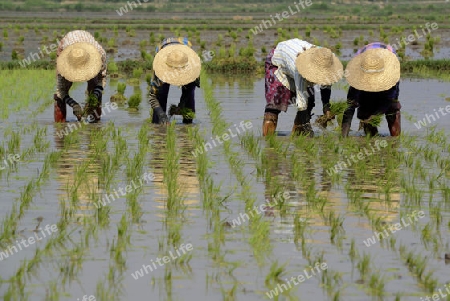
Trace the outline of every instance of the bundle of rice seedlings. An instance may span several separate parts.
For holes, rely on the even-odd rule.
[[[366,124],[368,124],[372,126],[376,127],[380,126],[383,114],[376,114],[378,115],[373,115],[368,118],[369,119],[362,120],[360,121],[360,125],[358,130],[359,130],[363,129],[363,125]]]
[[[181,112],[180,112],[183,117],[183,118],[188,119],[193,119],[195,118],[195,114],[191,109],[187,108],[181,108]]]
[[[86,103],[84,109],[83,116],[87,116],[92,115],[94,111],[98,106],[100,104],[97,98],[94,94],[90,93],[92,94],[88,94],[85,103]]]
[[[127,100],[127,99],[124,95],[125,90],[127,85],[125,84],[127,83],[119,82],[117,84],[117,93],[111,96],[110,99],[111,102],[123,102]]]
[[[330,110],[333,115],[343,115],[344,111],[347,109],[348,105],[346,100],[341,100],[343,101],[331,102],[330,103]]]
[[[332,117],[333,118],[337,117],[338,124],[341,125],[344,111],[347,109],[348,105],[346,101],[342,100],[343,101],[330,102],[330,109]],[[320,115],[316,120],[316,122],[324,127],[326,127],[327,124],[329,120],[327,119],[325,115]]]
[[[193,119],[195,118],[195,114],[191,109],[182,107],[178,107],[177,105],[172,104],[169,109],[169,116],[178,115],[180,115],[184,117],[182,118],[189,119]]]
[[[128,101],[128,105],[130,109],[138,110],[138,108],[141,102],[142,98],[142,94],[139,92],[135,92],[134,94],[129,97]]]

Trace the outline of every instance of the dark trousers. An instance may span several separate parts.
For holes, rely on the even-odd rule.
[[[325,115],[325,113],[330,107],[330,103],[331,89],[324,89],[320,88],[321,99],[323,108],[323,112]],[[315,91],[314,87],[308,87],[307,89],[309,97],[308,98],[308,99],[307,109],[309,113],[310,115],[312,111],[315,106]]]
[[[187,108],[195,112],[195,89],[197,83],[193,82],[188,84],[181,87],[182,91],[182,94],[180,98],[180,102],[178,106],[181,108]],[[158,90],[157,98],[160,105],[164,112],[167,112],[167,101],[169,92],[170,84],[164,83]],[[156,113],[153,111],[152,123],[159,123],[159,119]]]

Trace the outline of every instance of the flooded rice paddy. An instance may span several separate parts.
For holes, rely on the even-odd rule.
[[[264,104],[264,79],[245,76],[202,75],[202,87],[196,91],[197,115],[193,125],[183,125],[178,116],[168,128],[150,124],[145,81],[137,89],[128,85],[125,96],[141,88],[144,98],[138,111],[128,111],[126,103],[106,108],[101,122],[96,124],[77,123],[69,107],[67,124],[54,124],[53,119],[53,71],[29,71],[0,71],[13,82],[18,78],[32,78],[22,86],[3,85],[0,91],[3,104],[0,125],[0,183],[0,249],[1,253],[0,296],[5,300],[374,300],[421,300],[436,293],[444,301],[449,278],[450,196],[450,147],[449,136],[450,86],[444,81],[402,78],[401,87],[403,137],[390,138],[384,118],[380,128],[381,137],[366,139],[360,130],[355,116],[350,139],[341,139],[335,125],[323,130],[315,126],[316,138],[289,137],[296,110],[292,107],[280,116],[277,136],[265,139],[260,136]],[[332,100],[344,100],[347,87],[341,83],[332,92]],[[167,104],[177,104],[181,92],[172,86]],[[116,82],[109,82],[104,95],[103,104],[115,93]],[[71,94],[77,100],[84,99],[85,85],[77,85]],[[322,105],[318,96],[313,118],[321,114]],[[418,119],[425,123],[418,128]]]

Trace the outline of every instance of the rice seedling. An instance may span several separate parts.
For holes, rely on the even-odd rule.
[[[167,199],[166,204],[168,211],[171,215],[175,215],[179,212],[183,212],[184,208],[181,195],[180,186],[177,179],[179,174],[179,154],[176,150],[175,135],[175,124],[172,122],[168,128],[167,134],[166,147],[167,154],[164,163],[164,178],[166,179],[165,184],[167,188]]]
[[[136,35],[136,31],[135,29],[131,29],[127,32],[127,36],[130,37],[135,37]]]
[[[137,69],[133,69],[133,73],[132,74],[134,78],[139,79],[141,78],[139,77],[141,77],[143,73],[143,69],[141,68],[135,68]]]
[[[309,37],[310,39],[311,33],[312,28],[308,25],[305,30],[305,35],[308,39]]]
[[[252,234],[252,236],[249,241],[253,248],[256,258],[260,264],[263,264],[263,260],[265,255],[271,252],[271,246],[268,238],[269,224],[262,219],[261,216],[253,216],[249,224],[249,229]],[[241,197],[245,202],[246,210],[250,210],[255,202],[255,199],[251,192],[251,188],[248,186],[246,178],[243,173],[241,168],[239,168],[240,164],[237,153],[234,153],[231,149],[230,141],[228,140],[223,144],[226,157],[228,157],[229,165],[241,186]],[[218,134],[226,129],[227,125],[220,114],[221,111],[216,100],[211,95],[210,85],[204,85],[205,93],[205,99],[207,104],[211,109],[211,113],[213,125],[213,129],[212,130],[213,134]]]
[[[211,167],[208,159],[205,153],[201,153],[196,156],[196,169],[200,184],[201,191],[203,195],[202,200],[202,204],[204,209],[212,210],[216,206],[216,201],[219,197],[220,187],[216,187],[212,178],[208,173],[208,169]],[[197,128],[188,128],[188,136],[195,141],[194,146],[198,145],[202,146],[204,142],[199,133]]]
[[[115,61],[114,60],[110,60],[108,63],[108,65],[107,69],[110,76],[114,78],[118,77],[118,72],[119,70],[117,65]]]
[[[13,49],[11,53],[11,60],[19,60],[19,54],[16,49]]]
[[[328,216],[326,218],[326,225],[328,225],[331,227],[330,230],[330,239],[333,244],[334,242],[334,241],[337,235],[342,232],[343,228],[342,226],[343,224],[344,218],[340,216],[335,216],[335,212],[334,211],[330,211]]]
[[[286,264],[282,265],[280,265],[277,261],[273,261],[270,267],[269,273],[266,275],[265,279],[265,283],[266,287],[270,290],[274,287],[276,283],[280,283],[282,278],[286,276],[286,272],[285,270]]]
[[[413,273],[415,277],[417,277],[418,281],[423,284],[426,290],[430,293],[434,292],[437,286],[438,281],[437,283],[436,279],[432,278],[432,273],[425,274],[426,267],[427,263],[427,258],[420,255],[416,256],[412,251],[408,252],[405,246],[401,245],[399,248],[399,252],[401,257],[404,261],[411,273]]]
[[[152,45],[154,45],[156,41],[156,39],[153,31],[152,30],[149,34],[149,43]]]
[[[35,137],[33,139],[34,146],[37,152],[42,152],[50,147],[50,142],[45,140],[44,138],[47,136],[47,128],[43,128],[39,129],[38,127]]]
[[[118,82],[117,85],[117,93],[116,93],[112,95],[110,100],[113,102],[123,102],[127,100],[127,99],[124,94],[127,86],[126,83],[120,82]]]
[[[432,37],[430,34],[427,34],[426,39],[426,41],[424,45],[424,49],[422,50],[421,54],[424,58],[428,58],[434,56],[434,44],[435,46],[436,42],[439,42],[439,39],[437,38]]]
[[[235,42],[236,42],[239,36],[237,32],[238,31],[231,31],[230,30],[229,35],[233,40]]]
[[[157,40],[160,44],[165,38],[165,36],[163,34],[159,33],[156,39],[156,42]]]
[[[142,101],[142,95],[140,91],[135,91],[135,93],[128,98],[128,107],[129,109],[138,110],[140,105]]]
[[[378,274],[372,274],[368,282],[371,292],[372,295],[381,298],[384,296],[384,290],[385,286],[384,277],[381,275],[377,273]]]
[[[147,45],[147,41],[145,40],[141,40],[139,43],[139,45],[140,49],[144,50]]]
[[[13,154],[18,153],[20,149],[21,137],[20,132],[12,131],[10,134],[10,138],[7,143],[8,147],[8,152],[9,154]]]
[[[370,254],[363,254],[362,258],[361,258],[357,264],[357,267],[359,271],[360,275],[360,277],[364,280],[362,281],[367,280],[367,276],[366,276],[370,271],[370,265],[371,259]]]

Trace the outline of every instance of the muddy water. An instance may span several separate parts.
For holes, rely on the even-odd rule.
[[[422,120],[427,117],[426,114],[430,115],[434,115],[434,119],[430,116],[426,121],[427,125],[445,129],[450,129],[450,115],[446,115],[445,107],[450,105],[450,101],[446,100],[450,95],[450,86],[448,83],[435,80],[427,80],[406,78],[401,80],[400,87],[400,101],[402,105],[402,110],[407,118],[402,118],[402,129],[407,133],[417,135],[424,134],[423,127],[419,129],[415,126],[416,120]],[[237,123],[243,120],[250,120],[254,125],[254,132],[260,132],[260,127],[264,110],[265,101],[264,92],[264,80],[258,80],[250,82],[248,80],[243,80],[237,83],[231,79],[227,81],[220,76],[218,80],[217,89],[217,97],[221,102],[229,122]],[[290,107],[286,113],[282,113],[279,117],[278,129],[281,135],[287,134],[291,129],[296,112],[294,107]],[[346,99],[348,85],[340,81],[332,90],[331,101],[342,101]],[[322,115],[322,105],[320,99],[320,94],[316,98],[316,105],[312,112],[316,115]],[[383,119],[380,129],[381,134],[388,135],[387,123]],[[355,132],[358,128],[358,121],[355,114],[353,121],[352,128],[356,135],[362,132]],[[321,129],[315,128],[317,135],[321,133]],[[444,108],[443,113],[438,110]],[[313,116],[313,120],[317,117]]]
[[[176,219],[170,219],[165,208],[167,196],[163,171],[164,161],[165,129],[151,124],[148,129],[149,150],[145,157],[143,171],[153,173],[155,180],[144,184],[138,199],[138,208],[133,212],[126,197],[121,197],[112,202],[107,224],[98,224],[90,200],[93,194],[106,194],[100,184],[102,165],[100,161],[91,162],[83,174],[84,181],[79,185],[76,211],[69,226],[70,233],[61,244],[52,248],[52,252],[41,257],[41,263],[33,268],[24,291],[28,296],[17,300],[75,300],[92,295],[101,300],[231,300],[267,300],[265,281],[273,262],[287,265],[280,279],[286,279],[310,272],[307,257],[322,258],[327,263],[329,275],[340,274],[340,281],[332,285],[332,293],[341,288],[340,300],[371,300],[367,282],[363,285],[356,265],[358,260],[352,263],[348,254],[352,238],[360,254],[370,254],[372,269],[379,272],[385,282],[385,300],[394,300],[395,293],[403,293],[401,300],[416,300],[427,295],[401,260],[399,253],[379,243],[367,248],[362,242],[373,235],[370,220],[351,204],[350,193],[359,193],[375,215],[390,223],[399,222],[403,215],[414,210],[424,210],[426,216],[393,236],[410,251],[430,257],[427,271],[431,269],[440,286],[447,281],[449,267],[443,259],[448,243],[450,210],[442,205],[442,222],[434,231],[440,235],[436,253],[421,240],[420,231],[431,219],[427,203],[435,205],[449,202],[441,193],[427,193],[425,179],[414,184],[424,189],[422,208],[410,201],[399,179],[407,177],[402,161],[392,169],[383,160],[367,162],[365,167],[374,177],[361,181],[359,168],[352,167],[342,172],[342,181],[333,184],[324,167],[327,160],[332,160],[330,153],[314,160],[301,154],[305,151],[292,145],[289,155],[296,154],[305,168],[301,173],[309,179],[314,179],[312,190],[342,217],[341,243],[331,243],[329,228],[316,210],[305,204],[307,189],[295,174],[290,159],[281,156],[262,140],[261,146],[270,161],[269,176],[258,174],[259,159],[249,156],[236,138],[232,138],[233,150],[239,153],[240,165],[258,205],[268,199],[275,201],[271,194],[277,183],[282,192],[289,192],[288,208],[285,213],[272,208],[265,213],[263,220],[269,222],[267,244],[258,244],[247,221],[234,228],[225,225],[245,212],[241,187],[227,161],[222,145],[207,152],[210,161],[209,172],[222,197],[214,203],[228,196],[216,212],[203,208],[202,192],[192,152],[194,147],[187,134],[188,127],[198,127],[205,140],[210,140],[212,124],[203,96],[201,88],[197,92],[197,118],[194,125],[185,126],[177,117],[176,138],[180,160],[180,172],[177,178],[187,209],[178,214]],[[91,133],[105,128],[112,123],[126,142],[127,154],[119,155],[120,166],[113,178],[111,189],[123,188],[131,182],[126,175],[126,160],[133,157],[140,146],[136,135],[149,116],[149,105],[144,100],[138,112],[126,110],[126,105],[106,112],[101,122],[76,130],[79,141],[70,145],[58,136],[63,127],[52,122],[52,106],[32,120],[21,115],[0,126],[0,137],[4,136],[9,124],[28,125],[37,120],[38,127],[46,127],[51,150],[61,150],[63,155],[51,168],[48,179],[34,196],[32,203],[18,222],[18,229],[23,231],[15,239],[30,237],[37,224],[36,217],[43,217],[41,227],[61,221],[61,205],[70,202],[70,189],[75,183],[75,171],[94,154]],[[264,83],[262,79],[231,76],[211,76],[215,96],[222,108],[222,115],[234,133],[242,121],[249,121],[253,127],[246,130],[259,138],[264,106]],[[450,89],[448,84],[433,80],[402,79],[400,96],[404,114],[402,122],[404,133],[417,137],[420,144],[428,132],[416,127],[411,120],[420,119],[447,105]],[[0,191],[2,196],[0,206],[4,217],[10,212],[13,201],[21,197],[24,185],[41,171],[45,153],[39,153],[20,164],[15,172],[1,174]],[[175,245],[192,244],[192,257],[186,265],[166,264],[136,280],[130,275],[170,251],[176,255]],[[292,300],[331,300],[332,296],[321,285],[322,271],[299,285],[294,285],[290,293]],[[0,262],[2,280],[17,274],[19,264],[34,257],[36,247],[43,248],[46,244],[40,243],[24,249]],[[278,128],[281,141],[287,142],[296,110],[292,108],[281,115]],[[123,261],[116,259],[113,246],[119,241],[118,227],[124,215],[128,225],[128,235],[122,255]],[[450,120],[449,116],[442,116],[431,124],[448,132]],[[304,238],[299,239],[295,217],[308,226]],[[332,91],[332,99],[345,99],[345,84]],[[0,285],[0,296],[6,295],[8,290],[17,291],[12,284],[3,281]],[[383,180],[387,169],[394,181],[386,194]],[[71,95],[76,99],[83,99],[85,85],[78,85]],[[177,103],[181,92],[172,87],[168,104]],[[110,138],[104,152],[112,155],[117,151]],[[59,297],[49,298],[52,285],[58,287]],[[115,87],[113,82],[103,96],[108,100]],[[352,136],[361,136],[355,117]],[[384,120],[379,130],[383,136],[389,134]],[[102,297],[100,286],[112,293],[113,297]],[[321,106],[319,98],[313,112],[320,116]],[[69,108],[68,121],[72,125],[76,121]],[[379,157],[389,157],[390,152],[381,150]],[[134,89],[128,87],[125,95],[130,96]],[[405,151],[399,144],[391,150]],[[319,128],[314,129],[318,137],[323,134]],[[33,141],[24,133],[23,141]],[[322,142],[318,142],[319,149],[326,149]],[[139,86],[145,93],[146,83]],[[394,147],[396,141],[386,138]],[[448,176],[442,180],[449,184]],[[448,150],[441,155],[448,156]]]

